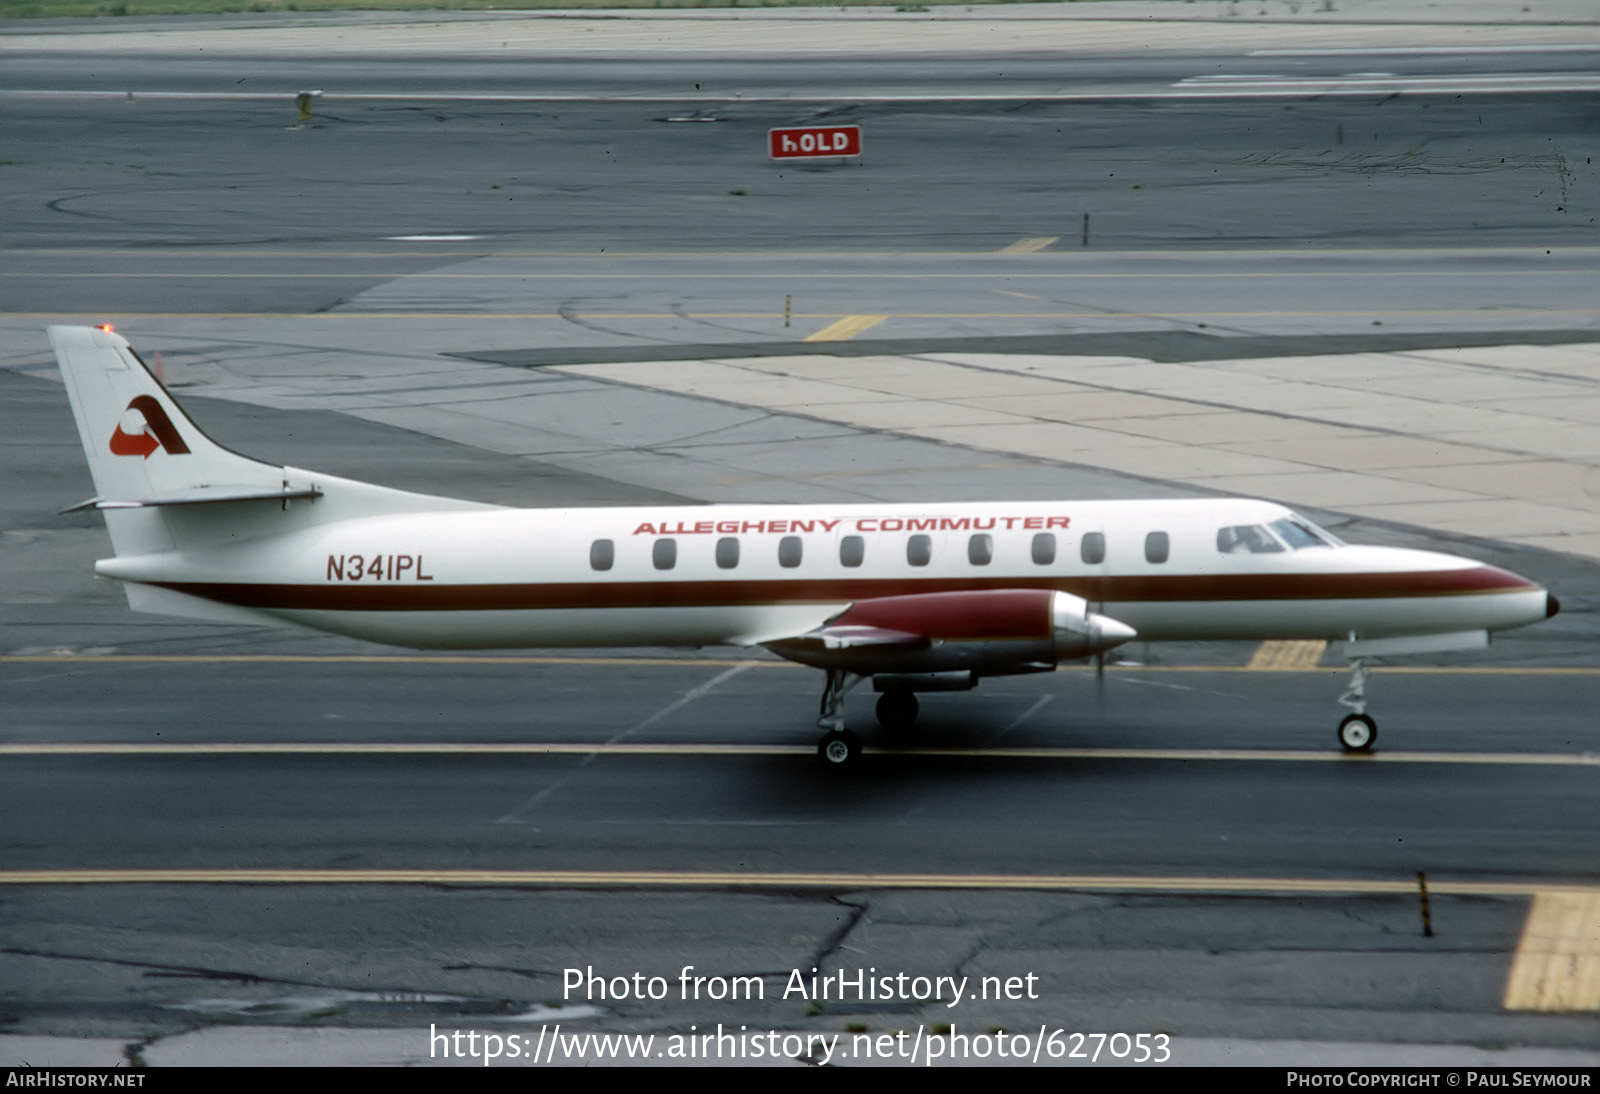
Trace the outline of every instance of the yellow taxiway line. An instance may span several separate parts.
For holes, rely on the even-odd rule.
[[[1319,640],[1282,640],[1263,642],[1245,667],[1250,670],[1261,671],[1307,671],[1317,669],[1322,655],[1327,647],[1327,642]]]
[[[1508,979],[1503,1002],[1504,1009],[1549,1012],[1600,1011],[1600,891],[1540,891],[1535,894]]]
[[[1052,236],[1048,237],[1041,237],[1025,238],[1000,249],[995,253],[1004,254],[1030,254],[1042,251],[1059,241],[1060,236]]]
[[[867,315],[863,314],[846,316],[803,339],[806,342],[828,342],[848,340],[886,320],[888,315]]]
[[[366,869],[262,868],[256,869],[53,869],[0,871],[0,885],[213,884],[386,884],[566,886],[649,888],[975,889],[1049,891],[1193,893],[1213,895],[1286,893],[1356,895],[1409,895],[1418,891],[1415,880],[1307,878],[1072,875],[626,870]],[[1455,882],[1428,878],[1428,889],[1433,895],[1523,897],[1541,892],[1594,897],[1597,891],[1587,886],[1508,882]]]

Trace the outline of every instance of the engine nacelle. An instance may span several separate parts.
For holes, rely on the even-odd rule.
[[[775,653],[807,665],[862,674],[968,672],[980,675],[1001,675],[1049,670],[1062,661],[1081,660],[1135,638],[1135,630],[1112,618],[1090,611],[1087,602],[1073,594],[1043,589],[1004,589],[916,594],[860,600],[808,634],[766,643]]]

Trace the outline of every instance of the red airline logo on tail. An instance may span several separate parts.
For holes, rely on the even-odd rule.
[[[127,411],[138,411],[137,418],[125,412],[110,441],[109,448],[113,454],[121,456],[140,456],[146,459],[158,448],[163,448],[171,455],[189,454],[190,450],[157,400],[150,395],[139,395],[130,401]],[[123,423],[127,423],[132,431],[125,430]]]

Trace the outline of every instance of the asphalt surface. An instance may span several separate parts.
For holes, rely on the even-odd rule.
[[[88,575],[105,541],[93,518],[54,511],[91,494],[60,390],[46,380],[40,325],[96,313],[210,362],[241,329],[317,360],[341,343],[405,370],[444,352],[532,367],[655,345],[692,348],[782,340],[779,273],[825,296],[812,316],[880,294],[927,345],[1120,336],[1186,353],[1203,338],[1268,339],[1285,354],[1376,336],[1372,315],[1400,315],[1380,336],[1575,339],[1593,331],[1594,99],[1589,93],[1016,104],[869,104],[826,115],[870,127],[864,161],[789,169],[762,158],[767,126],[818,118],[816,106],[696,105],[722,121],[675,122],[649,104],[464,104],[441,96],[506,89],[504,67],[482,62],[347,62],[348,91],[420,87],[433,103],[325,99],[303,128],[280,100],[7,98],[4,212],[0,400],[5,611],[0,621],[0,872],[110,870],[98,877],[0,885],[0,1014],[5,1032],[133,1040],[153,1059],[166,1036],[223,1023],[410,1029],[502,1019],[559,1001],[563,968],[761,975],[772,993],[760,1005],[609,1001],[582,1029],[671,1030],[718,1020],[777,1028],[894,1030],[943,1021],[1172,1033],[1222,1043],[1375,1043],[1596,1048],[1592,1018],[1504,1010],[1507,971],[1533,892],[1596,883],[1594,565],[1575,558],[1387,526],[1340,528],[1349,537],[1435,546],[1505,564],[1555,588],[1570,611],[1444,673],[1379,673],[1371,688],[1384,751],[1370,762],[1333,756],[1338,672],[1247,672],[1250,647],[1137,649],[1103,681],[1076,670],[926,700],[921,736],[882,745],[851,778],[827,779],[809,756],[817,679],[803,670],[714,651],[576,660],[404,660],[346,640],[129,616],[117,589]],[[668,489],[612,473],[605,453],[509,454],[365,421],[280,392],[265,406],[185,400],[225,444],[340,474],[506,503],[702,500],[722,487],[681,472]],[[867,467],[951,467],[937,482],[887,477],[882,488],[1102,495],[1130,487],[1122,477],[841,430],[818,442],[868,454]],[[1039,974],[1039,999],[850,1009],[772,998],[791,968]],[[115,60],[92,70],[41,54],[5,71],[7,88],[220,90],[227,77],[283,88],[319,71],[279,60]],[[537,78],[592,94],[680,84],[693,66],[645,71],[584,59]],[[872,71],[845,60],[813,72],[820,94],[850,96],[867,76],[906,90],[946,84],[943,60]],[[1583,53],[1473,57],[1474,74],[1585,68]],[[1046,318],[968,303],[1000,272],[1007,292],[1052,297]],[[1125,71],[1154,84],[1207,74],[1184,56],[1143,60]],[[752,94],[790,71],[722,62],[716,80]],[[1036,58],[1021,57],[1005,93],[1062,85]],[[1001,246],[1052,236],[1035,266],[991,266]],[[158,752],[171,745],[353,747],[353,751]],[[1436,884],[1433,938],[1419,932],[1417,872]],[[950,68],[950,80],[992,90],[983,59]],[[269,868],[290,874],[249,886],[216,872]],[[386,238],[421,232],[483,237],[427,244]],[[1121,878],[1130,893],[1070,883],[1089,876]],[[1114,65],[1083,63],[1072,79],[1111,79]],[[871,727],[870,695],[847,707],[852,724]],[[473,754],[462,743],[530,746],[534,751]],[[1056,254],[1111,251],[1098,268]],[[862,875],[927,877],[904,890]],[[429,870],[400,882],[358,872]],[[140,872],[207,871],[184,882]],[[1426,57],[1401,74],[1438,74]]]
[[[206,246],[399,248],[380,242],[401,235],[483,236],[491,247],[594,253],[606,250],[996,250],[1023,237],[1055,236],[1080,247],[1086,213],[1091,247],[1593,246],[1598,238],[1593,95],[1375,96],[1362,99],[856,104],[820,108],[730,103],[690,113],[648,104],[569,103],[328,102],[302,127],[290,103],[147,99],[17,99],[0,121],[11,206],[0,239],[7,247]],[[809,123],[862,125],[866,150],[858,161],[769,161],[766,130]],[[244,285],[212,286],[197,302],[214,310],[242,310]],[[20,310],[82,307],[71,296],[51,305],[20,288]],[[280,307],[312,311],[329,297],[314,301],[287,294]]]

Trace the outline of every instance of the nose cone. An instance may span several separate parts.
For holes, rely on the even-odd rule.
[[[1560,610],[1560,604],[1557,598],[1553,595],[1546,592],[1546,611],[1545,616],[1547,619],[1555,616]]]

